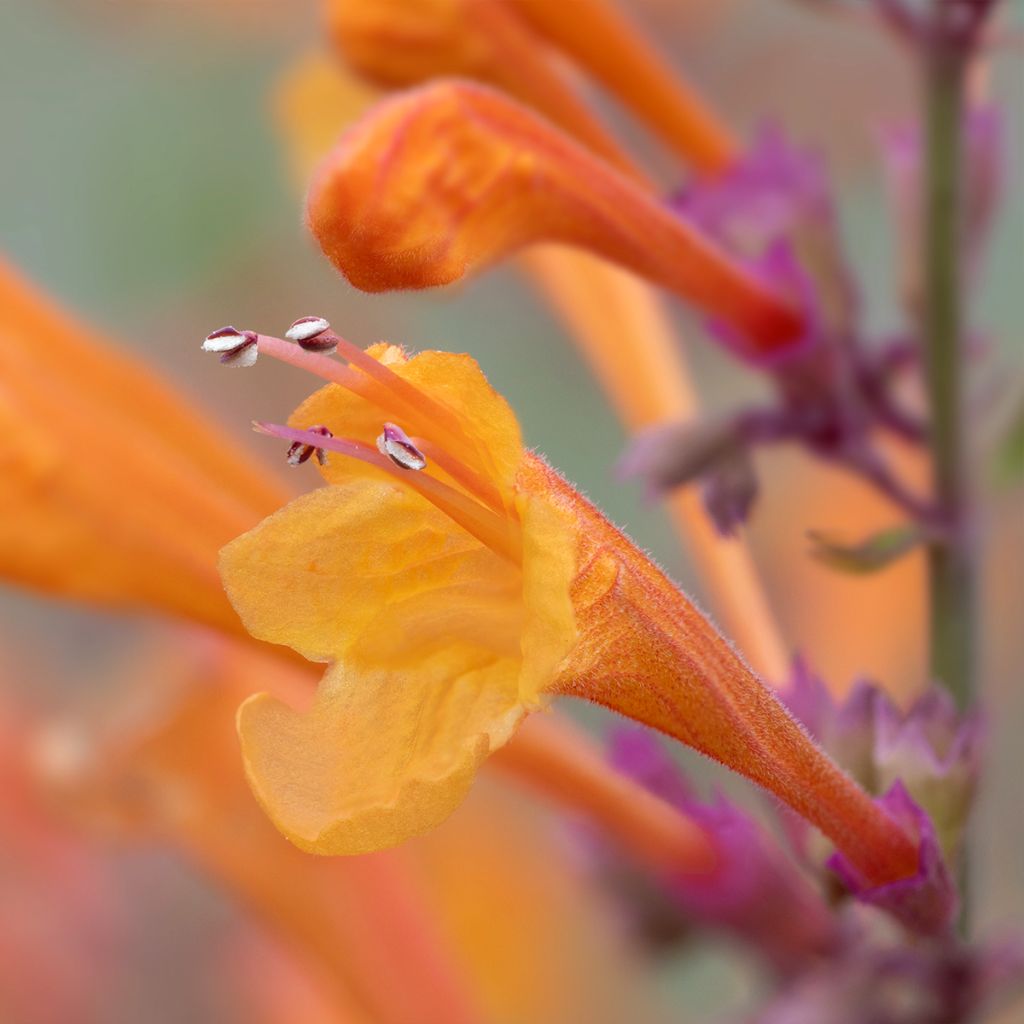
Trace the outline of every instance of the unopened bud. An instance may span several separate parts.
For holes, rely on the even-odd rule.
[[[383,431],[376,441],[377,447],[380,452],[390,458],[395,464],[404,469],[418,471],[424,469],[427,464],[426,458],[401,428],[391,423],[385,423]]]

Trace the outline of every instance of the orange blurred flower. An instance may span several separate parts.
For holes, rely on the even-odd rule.
[[[675,151],[703,171],[718,171],[730,161],[736,149],[726,129],[613,3],[602,0],[576,0],[571,6],[538,0],[326,0],[325,9],[330,38],[347,64],[372,82],[390,88],[415,85],[434,77],[457,76],[493,85],[540,112],[596,150],[630,168],[634,167],[567,83],[561,67],[566,63],[602,85],[641,119]]]

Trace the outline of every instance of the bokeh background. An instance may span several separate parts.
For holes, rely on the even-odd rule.
[[[268,361],[244,376],[217,372],[198,352],[203,335],[225,322],[280,332],[298,315],[324,314],[350,339],[470,351],[520,414],[526,436],[699,598],[702,590],[660,511],[611,473],[625,440],[608,407],[559,329],[511,269],[439,294],[366,296],[352,290],[323,260],[301,227],[301,200],[272,111],[276,83],[299,56],[317,45],[317,5],[307,0],[3,0],[0,9],[0,247],[44,287],[202,400],[224,426],[224,444],[264,460],[269,474],[283,472],[277,454],[245,429],[252,418],[281,418],[310,387],[301,376]],[[744,133],[771,121],[826,155],[840,200],[847,251],[863,283],[868,318],[880,333],[899,327],[894,241],[878,156],[879,129],[917,110],[916,79],[898,45],[846,19],[823,16],[795,0],[633,0],[632,11]],[[922,568],[913,558],[872,578],[840,578],[805,557],[807,528],[856,533],[887,514],[853,485],[790,451],[762,456],[764,494],[749,534],[788,637],[842,691],[860,672],[879,677],[905,700],[923,685],[922,618],[916,600]],[[1020,798],[1020,732],[1024,727],[1022,490],[990,481],[979,452],[979,477],[985,488],[985,694],[992,716],[991,770],[972,867],[979,928],[1024,921],[1024,814]],[[242,912],[166,852],[120,853],[132,952],[102,1021],[180,1022],[246,1019],[211,980],[208,965],[222,956]],[[0,659],[24,685],[18,696],[50,716],[103,700],[104,681],[143,644],[153,627],[55,605],[19,592],[0,591]],[[999,58],[977,87],[1006,107],[1008,187],[973,321],[991,343],[971,410],[980,436],[992,432],[1009,376],[1022,374],[1021,266],[1024,259],[1024,117],[1024,70],[1018,54]],[[666,957],[658,969],[666,991],[682,995],[691,1014],[740,1008],[756,985],[726,948],[713,944]],[[700,341],[699,328],[678,311],[706,406],[721,410],[757,393],[762,384]],[[609,107],[626,136],[649,157],[668,187],[681,172]],[[720,775],[688,758],[687,765],[718,784]],[[606,723],[583,708],[578,717],[597,730]],[[1009,22],[1020,21],[1020,6],[1008,6]]]

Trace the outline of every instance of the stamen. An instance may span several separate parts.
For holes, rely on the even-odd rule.
[[[232,326],[225,326],[212,332],[205,338],[201,347],[203,351],[220,353],[220,363],[232,367],[249,367],[255,364],[258,356],[258,337],[255,332],[248,330],[241,331]]]
[[[318,462],[322,466],[326,465],[327,459],[325,451],[319,445],[306,444],[296,441],[291,444],[288,450],[286,460],[289,466],[296,467],[306,462],[315,454]],[[317,434],[324,437],[333,437],[331,431],[325,425],[316,425],[308,428],[309,434]]]
[[[424,469],[427,464],[426,458],[404,431],[396,425],[391,423],[385,423],[383,431],[376,440],[377,450],[389,458],[402,469],[419,471]]]
[[[397,414],[419,434],[427,433],[439,439],[441,445],[458,450],[479,451],[479,446],[467,437],[454,413],[352,343],[331,332],[339,352],[352,365],[344,366],[320,353],[305,351],[297,345],[271,335],[258,334],[258,346],[261,353],[313,374],[329,382],[337,384],[376,406],[385,414]],[[460,470],[455,465],[458,461],[450,455],[442,461],[417,441],[415,445],[422,447],[432,461],[436,461],[454,478],[490,507],[504,515],[510,514],[496,488],[482,481],[482,477],[467,466]]]
[[[307,351],[329,354],[336,350],[338,338],[330,329],[330,324],[325,318],[316,316],[305,316],[295,320],[284,336],[290,340],[298,343],[300,347]]]
[[[357,459],[384,471],[418,493],[491,550],[517,565],[521,563],[522,551],[521,533],[513,520],[503,519],[468,496],[426,473],[418,472],[410,473],[366,443],[359,440],[324,436],[278,424],[254,421],[253,426],[257,432],[289,441],[321,448]]]

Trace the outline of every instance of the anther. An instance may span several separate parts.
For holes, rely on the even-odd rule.
[[[315,454],[318,463],[322,466],[326,465],[327,455],[324,449],[315,445],[297,441],[292,443],[288,449],[286,459],[288,466],[296,467],[306,462]],[[332,432],[325,425],[316,425],[307,428],[308,432],[320,435],[324,437],[333,437]]]
[[[201,347],[203,351],[218,353],[222,364],[233,367],[250,367],[256,362],[258,356],[257,333],[250,330],[239,330],[232,326],[225,326],[212,332],[205,338]]]
[[[427,461],[424,455],[400,427],[391,423],[385,423],[383,431],[376,440],[377,449],[398,466],[404,469],[418,471],[426,467]]]
[[[287,339],[298,343],[302,349],[327,355],[337,348],[338,339],[330,329],[330,324],[325,318],[316,316],[305,316],[298,319],[291,325],[285,335]]]

